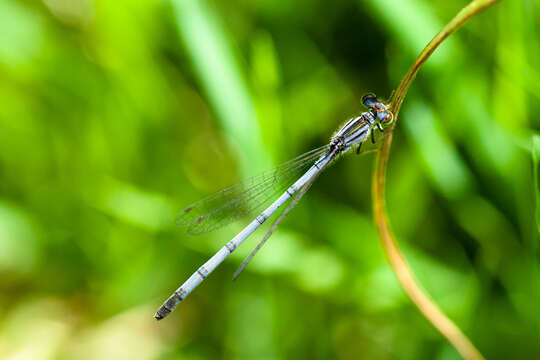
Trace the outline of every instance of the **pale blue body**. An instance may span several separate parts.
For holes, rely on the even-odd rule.
[[[219,265],[247,238],[260,226],[279,208],[307,183],[321,172],[336,156],[349,150],[352,146],[364,142],[372,130],[375,123],[375,116],[370,112],[366,112],[359,116],[348,121],[336,134],[332,139],[329,151],[323,155],[292,185],[277,199],[269,206],[237,235],[231,240],[204,264],[183,284],[167,299],[155,315],[156,319],[162,319],[175,309],[178,304],[190,293]]]

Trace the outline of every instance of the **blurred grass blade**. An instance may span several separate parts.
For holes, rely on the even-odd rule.
[[[431,2],[420,0],[404,0],[400,1],[386,0],[369,0],[369,5],[374,11],[374,12],[392,33],[411,58],[415,57],[424,48],[426,43],[442,28],[443,24],[437,17],[431,6]],[[445,44],[430,60],[428,67],[437,66],[441,66],[449,60],[451,49],[450,44]],[[414,23],[414,27],[409,25]],[[395,14],[401,14],[397,17]]]
[[[240,67],[234,56],[233,46],[225,35],[225,31],[212,7],[207,5],[205,1],[193,0],[172,0],[177,26],[187,52],[191,59],[198,80],[217,114],[220,122],[227,135],[230,145],[235,149],[244,173],[252,173],[267,167],[269,163],[267,155],[263,151],[263,144],[252,98],[241,73]]]
[[[538,173],[539,171],[539,166],[540,144],[540,136],[535,134],[532,138],[532,148],[533,170],[533,174],[535,197],[536,201],[535,202],[536,206],[535,207],[535,216],[537,228],[538,233],[540,233],[540,193],[539,186],[540,186]]]
[[[405,116],[412,120],[403,123],[407,135],[412,141],[419,152],[425,164],[426,169],[434,183],[442,194],[449,199],[455,199],[460,197],[469,192],[473,187],[473,181],[469,171],[450,141],[445,136],[444,132],[437,126],[435,116],[429,107],[418,102],[412,102],[405,111]]]
[[[6,64],[10,66],[17,66],[26,64],[32,62],[38,54],[44,44],[44,33],[42,19],[34,12],[22,4],[16,1],[2,0],[0,4],[0,35],[0,64]]]

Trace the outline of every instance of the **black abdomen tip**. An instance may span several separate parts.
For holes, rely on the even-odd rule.
[[[156,313],[154,316],[154,317],[156,320],[160,320],[164,318],[169,315],[171,311],[165,307],[163,305]]]

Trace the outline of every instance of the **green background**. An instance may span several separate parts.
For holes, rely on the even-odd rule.
[[[221,230],[193,238],[174,225],[174,218],[185,206],[221,188],[325,143],[345,120],[363,111],[360,100],[367,91],[388,99],[419,51],[466,2],[408,0],[195,1],[59,0],[29,1],[1,0],[0,5],[0,359],[458,359],[457,351],[424,319],[402,291],[384,255],[372,222],[370,188],[373,155],[345,157],[326,171],[236,282],[230,282],[233,272],[264,232],[259,230],[165,320],[156,323],[152,315],[171,292],[251,219],[247,218]],[[540,89],[540,1],[504,1],[473,19],[442,45],[422,69],[404,103],[395,133],[388,174],[388,207],[396,236],[422,286],[488,359],[540,359],[540,302],[538,180]]]

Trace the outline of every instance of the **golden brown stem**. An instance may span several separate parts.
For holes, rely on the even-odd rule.
[[[374,218],[386,255],[402,286],[410,298],[420,311],[455,348],[465,359],[478,360],[484,358],[471,342],[461,331],[438,307],[426,294],[418,284],[412,272],[398,246],[389,224],[385,203],[385,192],[386,170],[392,139],[392,133],[383,140],[380,150],[377,152],[372,182],[372,191]],[[398,118],[401,105],[407,93],[409,87],[422,65],[442,42],[469,19],[493,4],[498,0],[474,0],[461,10],[430,42],[419,55],[399,85],[390,103],[390,109],[394,116],[394,127]]]

